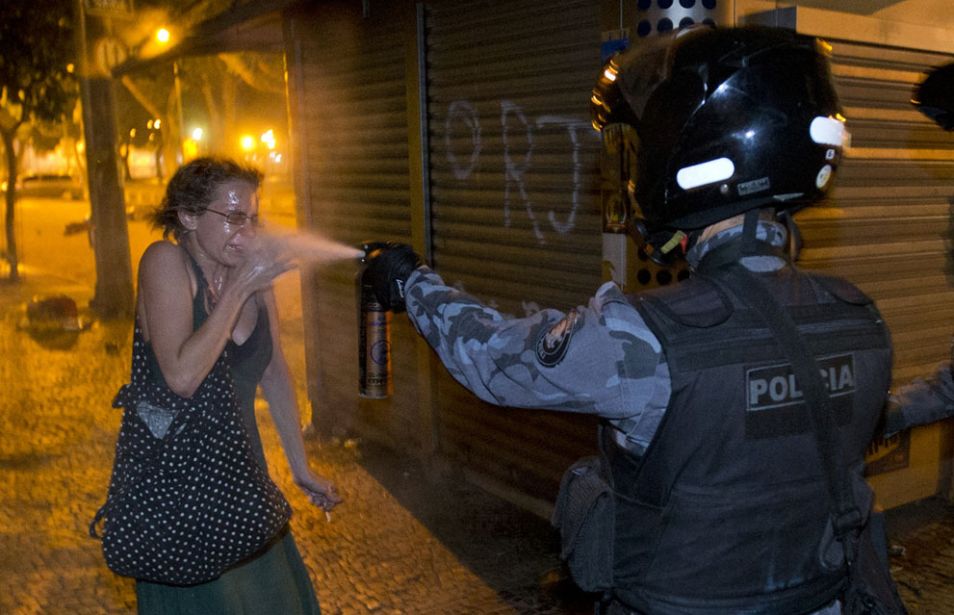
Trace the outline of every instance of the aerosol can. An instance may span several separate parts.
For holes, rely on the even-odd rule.
[[[363,244],[364,255],[360,261],[362,265],[356,276],[356,283],[358,310],[358,321],[359,393],[361,397],[373,399],[385,399],[393,393],[392,384],[390,342],[390,328],[391,312],[385,310],[378,299],[368,278],[366,265],[368,254],[383,246],[375,244]]]

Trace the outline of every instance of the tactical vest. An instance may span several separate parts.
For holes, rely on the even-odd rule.
[[[616,496],[614,587],[617,598],[630,607],[650,614],[739,613],[753,614],[810,613],[837,598],[845,579],[843,553],[831,536],[829,502],[820,456],[801,392],[785,356],[761,317],[721,286],[716,273],[630,298],[663,346],[672,379],[672,392],[667,412],[645,454],[638,458],[615,445],[606,428],[602,442]],[[849,465],[859,505],[868,506],[872,494],[862,478],[864,452],[873,435],[891,380],[891,350],[886,328],[869,298],[842,280],[785,269],[759,276],[793,319],[816,360],[831,397],[845,460]]]

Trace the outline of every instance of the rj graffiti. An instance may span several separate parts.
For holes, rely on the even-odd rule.
[[[521,106],[512,100],[499,100],[499,125],[488,126],[486,136],[477,107],[469,100],[456,100],[449,105],[444,128],[445,154],[455,179],[461,182],[474,181],[481,164],[481,156],[484,150],[483,139],[487,136],[492,139],[499,137],[503,152],[502,214],[504,227],[511,227],[513,210],[521,209],[529,221],[535,240],[542,245],[547,243],[546,234],[551,231],[562,235],[570,232],[575,226],[584,188],[582,163],[585,134],[591,134],[588,123],[580,118],[554,115],[541,115],[535,118],[528,117]],[[566,136],[568,156],[566,171],[569,175],[571,188],[567,196],[568,206],[558,210],[535,202],[530,180],[534,172],[535,140],[539,134],[555,130]]]

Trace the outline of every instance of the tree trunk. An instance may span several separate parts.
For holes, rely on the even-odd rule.
[[[174,86],[169,92],[166,102],[166,113],[163,117],[162,131],[160,135],[161,141],[161,154],[166,170],[171,177],[182,163],[181,141],[182,135],[181,129],[178,125],[178,101]]]
[[[15,229],[15,206],[17,171],[17,160],[14,142],[14,137],[16,133],[16,126],[9,132],[5,130],[1,131],[6,155],[8,189],[5,192],[6,211],[5,216],[6,250],[4,256],[10,266],[9,281],[14,282],[19,281],[17,247]]]
[[[218,103],[213,92],[213,88],[206,77],[200,83],[199,87],[206,109],[209,124],[207,137],[210,151],[221,152],[226,152],[223,124]]]
[[[93,244],[97,276],[95,294],[90,306],[103,318],[130,318],[134,311],[130,252],[123,189],[121,184],[116,149],[117,138],[113,84],[109,78],[92,77],[81,80],[88,175],[94,240]]]

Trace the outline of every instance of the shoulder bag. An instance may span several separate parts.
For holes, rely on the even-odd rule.
[[[131,381],[120,390],[112,404],[124,410],[106,503],[98,510],[90,526],[90,535],[101,540],[106,565],[117,574],[147,581],[175,585],[193,585],[213,580],[229,568],[263,551],[288,522],[291,512],[288,502],[256,458],[237,406],[227,355],[225,350],[192,398],[181,398],[170,391],[159,375],[150,375],[146,344],[137,325],[134,335]]]

